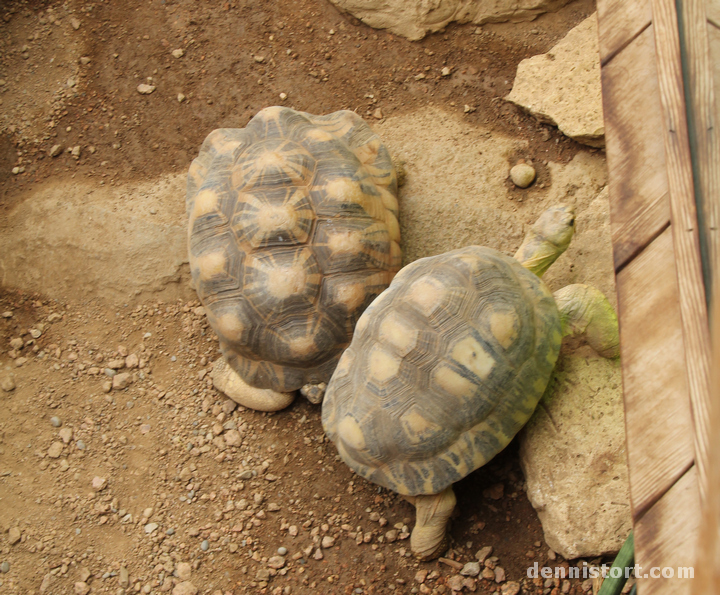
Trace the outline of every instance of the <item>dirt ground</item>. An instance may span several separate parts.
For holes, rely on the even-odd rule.
[[[408,530],[414,522],[414,509],[400,498],[351,474],[323,436],[318,409],[299,399],[287,410],[269,415],[236,408],[212,387],[206,371],[217,355],[217,342],[195,300],[165,301],[144,293],[132,302],[113,304],[87,296],[48,297],[2,286],[0,296],[0,431],[0,592],[7,593],[208,593],[449,593],[453,590],[482,593],[581,593],[592,588],[586,581],[528,580],[525,570],[534,563],[564,564],[545,544],[537,517],[527,499],[514,443],[490,464],[456,485],[458,507],[446,562],[417,563],[409,554]],[[463,115],[467,123],[528,141],[528,154],[566,164],[583,148],[501,100],[510,90],[519,60],[546,51],[594,9],[592,1],[580,0],[530,23],[452,26],[417,43],[371,29],[322,0],[198,2],[169,0],[69,2],[5,2],[0,9],[0,231],[8,235],[7,216],[35,186],[78,177],[110,186],[186,170],[207,133],[218,127],[242,127],[261,108],[279,103],[317,114],[352,108],[371,122],[432,104]],[[458,570],[486,546],[493,546],[480,576],[458,578]],[[150,95],[137,93],[141,82],[156,87]],[[123,225],[121,213],[107,225]]]

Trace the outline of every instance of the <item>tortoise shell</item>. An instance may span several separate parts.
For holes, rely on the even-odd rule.
[[[256,114],[244,129],[222,129],[211,132],[189,170],[186,207],[189,219],[189,249],[192,278],[227,362],[249,385],[286,392],[329,379],[362,311],[386,288],[401,265],[396,176],[387,148],[360,117],[348,110],[318,117],[283,107],[269,107]]]
[[[515,260],[493,249],[473,246],[416,261],[402,269],[388,288],[361,316],[350,346],[343,354],[328,386],[322,409],[322,425],[347,465],[363,477],[404,495],[436,494],[490,460],[507,445],[532,414],[547,385],[561,346],[561,323],[555,301],[544,283]]]

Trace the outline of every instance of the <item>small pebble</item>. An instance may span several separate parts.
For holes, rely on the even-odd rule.
[[[84,450],[86,449],[86,445],[83,440],[78,440],[76,443],[76,447],[80,450]]]
[[[286,555],[288,551],[287,548],[280,546],[277,551],[279,555],[284,556]]]
[[[53,427],[59,427],[63,424],[62,423],[59,417],[55,416],[53,416],[52,418],[51,416],[50,423],[51,423]]]
[[[184,54],[185,53],[183,49],[176,49],[172,51],[172,56],[177,59],[181,58]]]
[[[170,536],[174,535],[175,531],[173,528],[168,528],[166,531],[166,535]]]
[[[0,564],[0,572],[5,573],[9,572],[10,568],[10,566],[9,562],[5,561]]]
[[[510,169],[510,176],[513,183],[520,188],[526,188],[535,180],[536,172],[532,166],[524,163],[519,163]]]
[[[202,551],[208,551],[210,545],[208,540],[203,540],[200,547]]]
[[[137,88],[138,93],[145,95],[149,95],[149,94],[153,93],[156,88],[154,85],[144,84],[146,83],[141,83]]]

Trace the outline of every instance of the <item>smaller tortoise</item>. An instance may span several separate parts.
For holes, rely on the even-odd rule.
[[[604,294],[586,285],[571,285],[553,294],[539,278],[567,247],[573,234],[575,215],[572,205],[549,208],[530,230],[514,259],[490,248],[473,246],[418,260],[402,269],[389,286],[360,317],[350,347],[345,351],[329,383],[322,409],[322,423],[327,436],[335,443],[343,460],[358,474],[405,497],[416,506],[417,518],[411,537],[411,549],[421,560],[440,556],[446,546],[446,526],[456,502],[452,484],[488,462],[510,442],[532,414],[549,381],[565,334],[584,335],[589,344],[604,357],[617,357],[619,344],[617,318]]]
[[[374,298],[386,288],[401,265],[396,173],[386,147],[360,116],[345,110],[320,117],[278,106],[263,109],[242,129],[222,129],[211,132],[189,170],[187,190],[190,266],[197,293],[206,310],[211,327],[219,338],[224,360],[217,360],[212,377],[217,387],[242,405],[261,410],[277,410],[289,404],[298,388],[313,402],[320,402],[324,388],[350,338],[357,319]]]

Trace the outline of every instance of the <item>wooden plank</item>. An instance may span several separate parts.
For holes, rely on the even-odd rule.
[[[709,465],[705,492],[707,496],[703,506],[696,566],[696,593],[720,593],[720,463],[720,403],[720,293],[714,292],[713,299],[712,332],[713,352],[711,378],[711,407],[709,457],[716,464]]]
[[[678,577],[681,568],[695,568],[696,537],[700,526],[700,502],[696,469],[694,465],[634,526],[635,560],[639,566],[638,591],[640,595],[670,594],[681,595],[710,592],[697,590],[693,579]],[[673,568],[673,577],[662,576],[662,568]],[[650,574],[659,574],[659,577],[653,578]]]
[[[720,28],[720,4],[716,1],[709,0],[706,4],[706,16],[709,22]]]
[[[639,518],[692,466],[694,456],[693,429],[685,367],[685,355],[678,301],[677,279],[671,229],[668,228],[617,275],[617,287],[626,425],[627,447],[631,501],[634,520]]]
[[[662,116],[655,59],[653,27],[650,26],[608,64],[602,68],[603,107],[606,130],[606,152],[609,171],[610,215],[614,252],[614,263],[617,271],[668,226],[670,217],[669,205],[666,196],[668,190],[662,132]]]
[[[599,40],[599,49],[601,64],[604,65],[608,62],[625,47],[651,23],[652,15],[650,0],[597,0],[597,5]]]
[[[710,346],[705,289],[700,258],[700,246],[688,132],[677,16],[674,0],[652,0],[654,32],[663,120],[663,138],[665,147],[673,238],[678,284],[680,310],[686,354],[687,375],[693,414],[697,473],[703,486],[705,482],[709,433],[709,362]]]
[[[707,166],[713,168],[707,186],[703,188],[706,217],[706,226],[711,269],[715,277],[713,281],[714,293],[720,292],[720,236],[720,202],[718,198],[720,194],[720,155],[720,130],[717,126],[720,126],[720,28],[708,23],[707,29],[709,62],[712,81],[712,110],[710,115],[712,128],[712,137],[708,143],[708,154],[706,160]],[[720,14],[720,2],[711,3]]]

